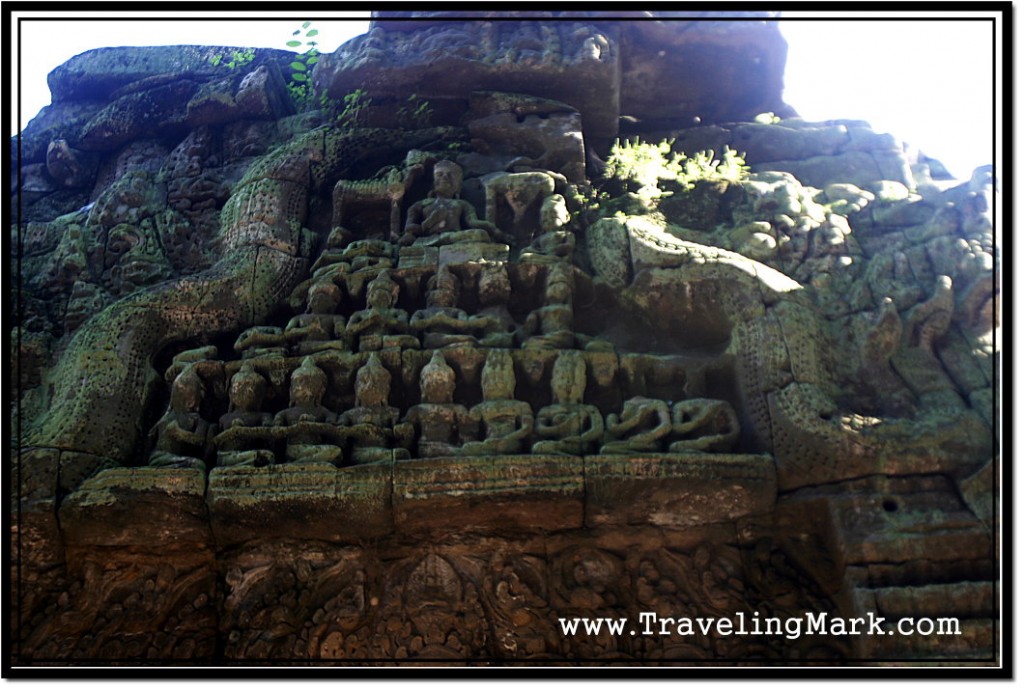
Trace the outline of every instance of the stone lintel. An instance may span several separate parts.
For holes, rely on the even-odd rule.
[[[589,456],[584,458],[584,471],[586,479],[586,526],[591,527],[601,525],[648,524],[669,527],[697,526],[733,520],[740,517],[770,510],[775,505],[777,489],[773,459],[766,455],[698,454],[652,454],[634,456],[614,455]]]
[[[206,476],[200,469],[140,468],[117,468],[105,470],[86,481],[63,501],[59,510],[59,521],[67,545],[136,546],[158,550],[186,544],[208,545],[211,540],[205,497]]]
[[[604,525],[651,525],[669,527],[708,525],[770,510],[776,499],[775,470],[770,456],[718,454],[650,454],[589,456],[521,455],[419,459],[340,468],[324,463],[295,463],[261,467],[214,468],[207,481],[200,470],[148,468],[116,468],[99,473],[66,499],[60,507],[60,525],[67,544],[166,548],[189,543],[231,545],[255,539],[284,538],[315,540],[343,544],[397,533],[410,535],[437,530],[480,532],[557,531]]]
[[[302,462],[262,467],[238,467],[216,468],[211,472],[208,500],[213,533],[218,544],[232,544],[259,538],[288,538],[321,540],[341,543],[382,536],[392,532],[391,485],[391,463],[383,463],[338,469],[327,463],[307,464]]]
[[[583,527],[584,504],[583,458],[553,455],[522,455],[424,459],[400,462],[395,465],[394,490],[396,528],[403,532],[416,532],[437,529],[520,531],[551,531]]]

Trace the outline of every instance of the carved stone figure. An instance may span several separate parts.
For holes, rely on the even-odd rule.
[[[467,313],[457,307],[460,291],[460,283],[458,278],[446,265],[441,267],[428,283],[427,307],[414,313],[409,323],[411,329],[422,333],[422,344],[425,349],[431,349],[449,346],[473,344],[477,341],[470,333],[483,325],[478,322],[471,321]]]
[[[381,363],[377,353],[371,353],[366,363],[357,371],[355,384],[356,406],[342,413],[338,421],[346,436],[352,440],[351,459],[356,465],[409,457],[409,450],[401,447],[411,444],[412,428],[406,423],[399,423],[399,409],[388,404],[392,376]]]
[[[465,242],[507,242],[506,238],[493,223],[478,218],[472,204],[459,198],[462,184],[462,170],[459,165],[448,161],[441,161],[434,165],[434,179],[433,196],[415,203],[410,207],[403,235],[398,240],[399,245],[409,245],[434,246]]]
[[[264,436],[246,434],[247,428],[259,428],[269,426],[272,422],[272,415],[259,411],[266,394],[266,379],[247,363],[231,378],[229,389],[229,412],[223,415],[219,420],[221,431],[214,440],[218,450],[217,463],[221,466],[248,465],[265,465],[274,463],[273,453],[265,448]]]
[[[501,218],[502,225],[523,245],[537,229],[538,212],[543,200],[555,192],[555,179],[545,172],[525,172],[523,173],[505,173],[489,175],[485,179],[486,205],[486,217],[488,221],[497,224]],[[511,218],[500,209],[499,202],[503,202],[512,211]]]
[[[604,434],[604,423],[600,412],[595,406],[582,403],[587,381],[586,364],[579,351],[565,351],[556,358],[551,380],[551,389],[554,403],[543,408],[537,414],[534,431],[542,439],[533,444],[532,452],[536,454],[561,454],[582,455],[590,452]]]
[[[660,451],[663,440],[672,432],[672,415],[667,403],[661,400],[637,396],[624,402],[621,417],[613,413],[608,415],[606,421],[606,438],[611,440],[602,445],[600,452],[604,454],[611,454]]]
[[[341,300],[341,290],[336,284],[328,282],[315,282],[308,288],[307,313],[293,317],[285,327],[283,335],[284,339],[292,344],[293,351],[301,356],[326,350],[349,350],[345,332],[346,321],[345,317],[336,313]]]
[[[243,331],[235,341],[233,348],[243,359],[256,358],[283,358],[286,353],[284,333],[281,327],[271,326],[255,326]]]
[[[351,234],[343,228],[334,226],[328,235],[324,249],[311,268],[312,275],[314,280],[326,278],[338,274],[347,274],[351,267],[346,260],[346,251],[351,239]]]
[[[513,348],[517,324],[508,309],[509,300],[512,294],[512,287],[505,264],[500,262],[484,262],[482,266],[478,284],[478,297],[480,306],[471,319],[481,329],[481,334],[478,338],[480,345],[487,347],[506,348]]]
[[[481,376],[481,382],[484,401],[473,408],[470,415],[481,424],[483,440],[467,442],[463,447],[464,456],[518,454],[533,430],[533,413],[529,404],[514,399],[516,382],[512,357],[507,351],[494,349],[489,352]]]
[[[306,357],[300,366],[292,373],[290,381],[290,407],[278,413],[273,420],[275,425],[289,427],[287,438],[286,457],[288,461],[309,461],[335,463],[341,458],[342,448],[336,444],[323,442],[332,440],[325,438],[325,429],[318,430],[315,423],[334,424],[335,414],[321,404],[327,388],[327,375],[317,366],[311,357]]]
[[[524,348],[571,349],[576,345],[576,337],[573,331],[574,312],[572,303],[573,289],[572,265],[554,264],[549,268],[546,278],[544,294],[544,305],[530,313],[524,323],[521,333]]]
[[[555,194],[546,198],[541,206],[540,217],[540,232],[535,236],[530,244],[520,255],[520,261],[536,263],[548,263],[556,261],[570,260],[575,249],[575,234],[566,228],[570,218],[564,199],[561,195]]]
[[[353,314],[349,319],[346,329],[346,334],[358,338],[358,351],[372,351],[387,347],[418,347],[420,342],[414,337],[407,334],[409,327],[409,319],[406,311],[393,307],[397,301],[399,288],[390,277],[390,272],[386,269],[380,272],[376,278],[367,285],[366,308]]]
[[[417,435],[417,455],[423,458],[459,455],[472,421],[469,411],[465,406],[453,402],[455,387],[455,372],[447,363],[441,350],[435,350],[430,362],[421,370],[420,381],[422,403],[411,407],[404,420],[412,425]]]
[[[166,413],[155,425],[153,432],[156,436],[155,447],[148,464],[155,467],[196,468],[205,469],[205,463],[203,459],[206,455],[210,429],[209,423],[200,416],[199,409],[205,394],[205,388],[202,380],[191,367],[187,367],[178,374],[172,385],[170,404]]]
[[[727,401],[699,398],[677,402],[672,408],[672,429],[669,448],[671,452],[695,451],[702,452],[716,452],[729,451],[735,443],[740,433],[740,425],[734,409]]]

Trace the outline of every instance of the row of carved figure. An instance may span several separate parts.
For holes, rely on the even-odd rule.
[[[462,167],[452,161],[442,160],[433,164],[433,188],[427,197],[412,204],[407,211],[405,225],[400,225],[401,203],[410,186],[424,170],[423,164],[417,163],[404,170],[394,169],[386,177],[367,180],[339,180],[334,189],[332,230],[327,249],[337,250],[359,237],[378,237],[404,249],[436,248],[449,245],[482,244],[495,245],[491,251],[508,253],[510,246],[521,247],[520,261],[547,263],[558,261],[571,255],[575,247],[575,236],[568,226],[571,218],[563,194],[555,194],[557,177],[565,186],[565,178],[557,173],[538,171],[515,173],[492,174],[481,180],[486,190],[486,219],[479,218],[473,204],[460,198],[463,179]],[[382,228],[363,228],[361,233],[347,228],[348,219],[382,202],[390,204],[391,218],[387,232]],[[497,226],[499,199],[507,203],[513,214],[509,233]]]
[[[332,279],[313,280],[306,288],[306,312],[291,319],[285,327],[261,326],[250,328],[239,336],[234,348],[243,358],[310,354],[329,350],[369,352],[389,348],[433,349],[453,346],[514,347],[558,349],[581,347],[599,350],[604,343],[573,332],[572,267],[566,264],[551,267],[546,274],[543,305],[529,313],[523,324],[518,324],[507,309],[512,286],[503,265],[495,264],[492,270],[483,272],[480,284],[480,308],[472,316],[458,306],[461,290],[459,277],[445,264],[429,279],[426,306],[412,314],[396,307],[399,290],[388,269],[381,269],[373,280],[366,283],[366,307],[347,316],[338,313],[342,298],[341,287]]]
[[[455,402],[456,375],[439,349],[419,375],[421,401],[404,412],[389,404],[391,375],[374,352],[356,374],[355,406],[337,415],[322,404],[328,383],[327,375],[309,356],[290,374],[289,407],[275,415],[261,411],[268,381],[248,363],[232,376],[228,393],[231,409],[213,426],[199,415],[205,385],[193,366],[187,366],[174,380],[169,410],[155,427],[156,442],[150,465],[205,468],[203,459],[216,449],[217,465],[265,465],[275,463],[274,447],[283,442],[285,460],[360,464],[394,459],[518,454],[523,453],[580,455],[598,451],[603,454],[729,451],[741,431],[736,414],[729,402],[712,399],[691,399],[674,403],[640,396],[626,400],[620,412],[603,416],[597,407],[583,403],[586,381],[586,364],[579,351],[564,351],[556,358],[551,380],[552,403],[535,413],[529,404],[515,399],[515,376],[510,352],[496,349],[489,352],[481,376],[482,402],[470,408]]]

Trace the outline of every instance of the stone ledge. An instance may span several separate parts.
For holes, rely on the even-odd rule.
[[[216,468],[210,474],[208,500],[213,533],[218,544],[230,544],[258,538],[285,538],[312,539],[343,543],[386,535],[393,530],[391,498],[391,463],[386,463],[338,469],[328,464],[293,463],[257,468],[252,467]]]
[[[422,459],[397,463],[394,468],[394,499],[396,528],[404,533],[441,528],[465,530],[558,530],[583,527],[584,509],[583,458],[567,456],[485,456],[487,457]]]
[[[119,468],[101,472],[68,497],[59,509],[62,529],[68,544],[165,547],[186,543],[229,545],[256,539],[291,538],[346,544],[395,534],[414,535],[440,530],[451,532],[551,532],[603,525],[648,525],[671,527],[710,525],[769,510],[776,502],[776,475],[770,455],[696,454],[596,455],[592,456],[526,455],[439,458],[393,461],[338,469],[329,464],[296,463],[259,467],[214,468],[207,480],[199,469]]]
[[[635,456],[589,456],[584,458],[584,472],[586,480],[586,526],[591,527],[602,525],[647,524],[668,527],[696,526],[722,522],[769,510],[776,504],[777,486],[773,459],[766,455],[700,454],[647,454]]]
[[[103,471],[86,481],[63,501],[59,510],[59,521],[66,545],[136,546],[162,548],[185,543],[208,544],[211,538],[205,500],[206,478],[201,470],[153,468],[116,468]]]

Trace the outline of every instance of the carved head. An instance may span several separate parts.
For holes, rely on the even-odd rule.
[[[311,357],[306,357],[299,368],[292,373],[290,383],[290,406],[314,406],[319,405],[326,391],[327,383],[327,376],[315,363]]]
[[[232,410],[251,411],[257,410],[261,404],[265,395],[267,383],[263,376],[254,370],[251,364],[247,363],[232,377],[229,389],[229,398]]]
[[[351,234],[347,229],[341,226],[336,226],[331,229],[328,235],[326,242],[326,247],[330,249],[342,249],[348,245]]]
[[[391,375],[379,360],[377,353],[371,353],[370,358],[357,372],[355,385],[357,405],[367,407],[387,407],[391,382]]]
[[[564,264],[554,264],[550,266],[545,283],[545,300],[546,304],[569,304],[572,299],[572,280],[571,267]]]
[[[570,219],[570,215],[567,209],[565,200],[563,196],[559,194],[555,194],[546,198],[542,204],[540,212],[540,217],[541,227],[544,232],[554,232],[559,230],[568,223]]]
[[[368,308],[387,309],[393,307],[397,301],[399,291],[399,287],[390,277],[390,272],[386,269],[379,272],[376,278],[367,284],[367,297],[366,299]]]
[[[506,305],[512,291],[510,280],[504,264],[499,262],[484,263],[479,280],[479,296],[481,305]]]
[[[555,361],[552,374],[551,387],[553,398],[556,403],[582,403],[586,385],[586,363],[581,353],[577,351],[562,351]]]
[[[192,412],[198,412],[201,403],[206,389],[201,379],[195,372],[192,366],[188,366],[180,372],[173,382],[170,403],[171,410],[181,413]]]
[[[333,314],[336,310],[341,301],[341,291],[339,287],[332,282],[315,282],[309,288],[307,294],[307,309],[310,314]]]
[[[428,282],[428,294],[427,301],[429,306],[436,307],[456,307],[461,291],[461,284],[457,276],[449,270],[448,265],[444,265]]]
[[[516,382],[512,357],[506,350],[490,350],[481,374],[481,386],[485,400],[509,400],[514,398]]]
[[[463,179],[463,171],[459,165],[451,161],[443,160],[435,164],[433,171],[434,184],[433,188],[435,193],[438,197],[449,198],[454,198],[460,193]]]
[[[455,389],[455,372],[447,363],[441,351],[435,350],[432,359],[422,370],[420,376],[421,397],[425,403],[452,403]]]

